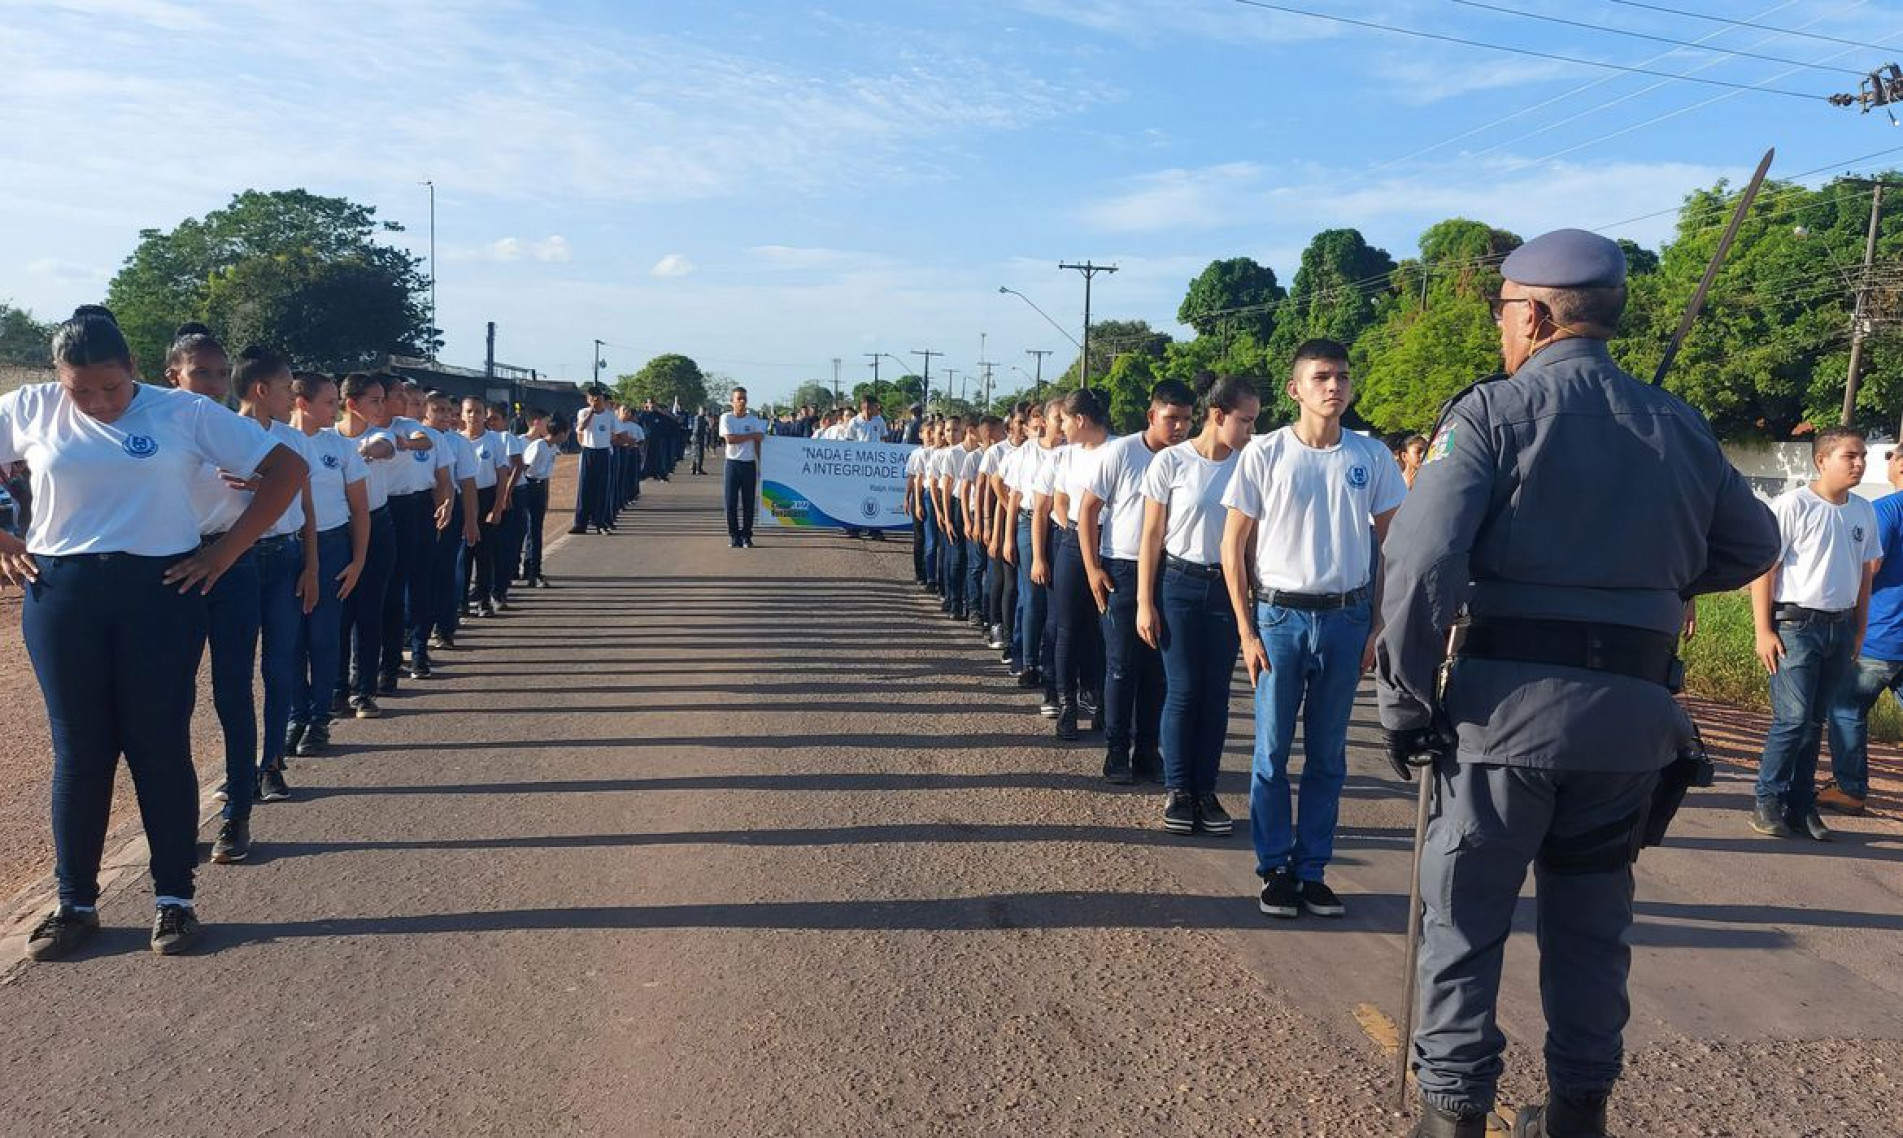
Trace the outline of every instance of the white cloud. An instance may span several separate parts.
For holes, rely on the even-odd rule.
[[[680,278],[692,274],[696,268],[695,264],[683,254],[669,253],[658,260],[650,270],[650,275],[659,278]]]
[[[1235,222],[1235,204],[1260,185],[1266,170],[1253,162],[1234,162],[1194,170],[1172,169],[1140,176],[1128,192],[1090,204],[1084,211],[1084,221],[1099,228],[1117,232],[1132,232],[1217,226]]]
[[[1033,15],[1085,28],[1146,45],[1168,37],[1207,38],[1221,41],[1274,44],[1297,43],[1329,38],[1341,33],[1341,24],[1228,2],[1218,4],[1164,0],[1018,0],[1018,8]]]
[[[535,260],[547,263],[565,263],[571,260],[571,248],[567,239],[559,235],[553,235],[533,243],[532,254]]]
[[[489,249],[489,259],[506,262],[519,260],[523,254],[522,242],[518,239],[513,237],[507,237],[494,242]]]

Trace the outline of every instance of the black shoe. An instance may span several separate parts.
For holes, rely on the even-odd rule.
[[[1795,832],[1818,842],[1829,842],[1834,840],[1833,833],[1825,823],[1816,809],[1812,809],[1803,818],[1791,820],[1790,827]]]
[[[199,941],[202,927],[192,908],[180,905],[163,905],[158,908],[150,944],[152,951],[161,955],[173,955],[186,952]]]
[[[1079,738],[1077,711],[1074,701],[1060,701],[1056,715],[1055,734],[1059,740],[1071,741]]]
[[[1762,835],[1782,838],[1793,836],[1793,832],[1784,819],[1784,807],[1781,800],[1773,799],[1757,800],[1749,823],[1752,830]]]
[[[339,691],[334,694],[330,710],[333,717],[349,714],[350,710],[349,696],[347,692]]]
[[[1485,1138],[1487,1131],[1487,1123],[1485,1114],[1459,1115],[1439,1108],[1424,1100],[1420,1103],[1421,1116],[1409,1133],[1409,1138]]]
[[[1339,897],[1322,881],[1301,881],[1297,888],[1301,907],[1312,915],[1323,917],[1340,917],[1345,915],[1346,907]]]
[[[1139,746],[1135,753],[1133,764],[1137,779],[1148,784],[1162,785],[1165,779],[1162,758],[1155,750]]]
[[[1078,701],[1081,710],[1095,721],[1101,713],[1101,698],[1099,693],[1087,690],[1079,692]]]
[[[1040,709],[1040,714],[1046,718],[1055,718],[1060,714],[1061,704],[1059,698],[1054,691],[1047,687],[1044,692]]]
[[[1264,878],[1259,897],[1259,910],[1265,914],[1282,919],[1291,919],[1300,915],[1301,903],[1298,886],[1292,874],[1287,869],[1277,869]]]
[[[1042,686],[1042,675],[1037,667],[1026,667],[1017,677],[1019,687],[1029,690],[1034,690]]]
[[[1213,835],[1229,835],[1233,829],[1233,819],[1224,809],[1214,793],[1208,793],[1198,797],[1196,803],[1196,818],[1197,826],[1201,831]]]
[[[1103,773],[1106,780],[1113,785],[1131,785],[1137,781],[1128,749],[1112,747],[1107,753],[1104,764]]]
[[[1006,666],[1007,673],[1012,679],[1017,679],[1023,675],[1024,671],[1022,667],[1016,663],[1011,661],[1007,658],[1004,662]]]
[[[439,650],[450,650],[454,648],[454,638],[452,633],[439,632],[429,637],[429,647]]]
[[[750,549],[754,548],[754,542],[751,537],[743,538],[743,548]]]
[[[1582,1100],[1553,1093],[1546,1104],[1526,1108],[1517,1115],[1512,1133],[1515,1138],[1606,1138],[1606,1099],[1603,1095]]]
[[[551,587],[551,582],[546,576],[537,575],[534,579],[535,588],[543,589],[547,589]]]
[[[730,538],[730,548],[738,549],[743,548],[741,539],[737,538]]]
[[[350,702],[351,711],[356,719],[372,719],[381,717],[382,713],[380,708],[372,697],[360,695],[352,698]]]
[[[508,602],[506,598],[498,598],[495,602],[494,608],[496,612],[501,612],[512,611],[512,607]]]
[[[965,623],[968,619],[968,612],[963,606],[954,606],[951,610],[949,614],[951,620],[957,623]]]
[[[300,723],[292,723],[288,726],[284,746],[284,754],[289,755],[297,755],[299,752],[307,732],[307,725]]]
[[[213,801],[224,802],[229,800],[228,782],[221,782],[214,790],[212,795]]]
[[[260,772],[258,785],[257,800],[261,802],[276,802],[288,800],[291,796],[281,770],[270,768]]]
[[[376,686],[376,694],[380,696],[395,696],[398,692],[398,677],[393,673],[388,675],[380,676]]]
[[[219,864],[230,864],[246,860],[250,851],[250,838],[248,821],[228,819],[223,824],[213,845],[212,862]]]
[[[433,674],[431,665],[427,659],[419,659],[414,661],[409,669],[409,678],[413,681],[429,679]]]
[[[570,535],[585,535],[587,532],[587,526],[578,526],[569,528],[566,532]]]
[[[326,724],[314,724],[309,727],[299,744],[296,753],[299,757],[311,757],[322,753],[328,749],[331,741],[330,726]]]
[[[485,618],[492,618],[496,615],[497,611],[495,604],[489,601],[485,601],[480,604],[479,612],[481,616]]]
[[[56,959],[81,947],[96,934],[100,926],[96,911],[83,911],[67,905],[60,905],[38,924],[29,935],[26,946],[26,956],[37,961]]]
[[[1185,791],[1171,790],[1167,796],[1163,818],[1163,825],[1166,830],[1173,833],[1186,834],[1192,833],[1196,827],[1196,803],[1194,797]]]

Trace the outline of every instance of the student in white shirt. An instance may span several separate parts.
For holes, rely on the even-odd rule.
[[[575,435],[581,454],[576,506],[571,527],[568,531],[571,535],[586,534],[592,525],[597,533],[607,532],[614,524],[614,428],[615,416],[610,404],[608,389],[597,383],[586,388],[587,403],[576,415]]]
[[[1159,737],[1164,688],[1163,664],[1157,649],[1138,635],[1138,571],[1143,515],[1142,481],[1155,455],[1183,442],[1193,417],[1195,396],[1181,380],[1166,379],[1153,386],[1144,431],[1106,444],[1085,487],[1079,514],[1079,543],[1090,592],[1101,617],[1105,656],[1103,711],[1106,740],[1105,779],[1124,785],[1140,780],[1160,784],[1165,780]]]
[[[1144,508],[1137,577],[1137,634],[1161,653],[1166,686],[1159,729],[1167,797],[1162,822],[1170,832],[1230,834],[1234,822],[1214,794],[1229,720],[1230,685],[1240,643],[1221,564],[1221,541],[1227,512],[1221,501],[1260,411],[1260,399],[1249,381],[1234,376],[1216,380],[1205,396],[1207,406],[1203,426],[1197,436],[1163,451],[1152,460],[1141,484]]]
[[[454,522],[455,493],[451,475],[455,459],[439,430],[429,422],[428,403],[419,385],[405,378],[392,389],[394,398],[401,402],[401,418],[429,443],[428,448],[412,447],[397,461],[410,492],[420,497],[418,515],[412,524],[419,526],[404,591],[391,590],[386,602],[383,671],[393,676],[400,667],[405,646],[409,652],[408,675],[411,680],[427,679],[433,672],[428,653],[428,640],[436,605],[438,546],[441,533]]]
[[[979,473],[984,477],[987,504],[986,525],[986,548],[990,567],[987,576],[988,604],[992,623],[991,646],[1002,650],[1002,659],[1014,677],[1022,673],[1017,662],[1019,633],[1015,617],[1017,602],[1017,569],[1003,559],[1006,533],[1016,530],[1016,518],[1008,510],[1009,490],[1004,483],[1004,470],[1025,440],[1025,426],[1029,404],[1018,401],[1004,420],[1005,438],[988,449]]]
[[[427,636],[428,649],[454,649],[465,596],[464,565],[480,546],[481,536],[477,482],[478,464],[474,448],[463,433],[458,405],[445,393],[433,390],[426,397],[427,419],[442,440],[448,472],[456,496],[445,525],[438,533],[431,564],[433,613],[427,627],[418,634]]]
[[[869,442],[883,442],[887,431],[887,424],[881,413],[879,401],[869,396],[861,400],[860,412],[845,424],[844,437],[852,441]]]
[[[1101,611],[1092,593],[1080,541],[1079,525],[1085,491],[1113,434],[1109,430],[1107,397],[1095,391],[1084,389],[1070,393],[1065,402],[1066,435],[1071,444],[1057,455],[1051,485],[1052,510],[1060,520],[1055,558],[1051,570],[1051,603],[1054,609],[1056,638],[1054,654],[1059,703],[1055,733],[1060,740],[1078,739],[1080,705],[1091,703],[1093,727],[1102,727],[1101,693],[1104,674]]]
[[[397,464],[400,451],[396,437],[389,429],[390,417],[385,383],[379,376],[360,372],[346,375],[340,387],[343,410],[333,430],[355,445],[366,466],[365,484],[371,523],[369,553],[355,590],[343,600],[341,646],[334,709],[338,714],[347,709],[359,720],[381,717],[376,698],[382,657],[383,605],[395,564],[396,534],[388,500],[399,471]]]
[[[616,464],[620,472],[617,484],[617,508],[625,508],[641,498],[642,484],[648,464],[647,452],[649,443],[647,432],[631,406],[622,405],[617,408],[617,419],[615,427]]]
[[[0,465],[24,460],[30,465],[35,512],[24,540],[0,531],[0,579],[24,589],[21,632],[45,699],[54,753],[52,810],[58,906],[27,935],[26,955],[39,961],[70,953],[96,934],[99,867],[107,831],[115,772],[122,754],[138,794],[158,908],[150,946],[162,955],[188,950],[200,936],[193,904],[198,814],[190,725],[206,631],[205,593],[295,500],[307,468],[295,452],[219,405],[190,393],[140,385],[127,341],[108,310],[88,305],[57,328],[50,349],[58,381],[26,386],[0,396]],[[250,502],[218,540],[205,546],[185,486],[206,463],[259,476]]]
[[[757,502],[760,450],[768,429],[766,422],[748,411],[748,395],[745,387],[736,387],[731,394],[731,410],[722,414],[718,431],[724,444],[723,495],[731,547],[736,548],[752,548],[752,535]]]
[[[476,461],[476,510],[480,525],[480,541],[465,554],[461,595],[464,616],[495,616],[495,581],[500,562],[501,491],[510,463],[507,444],[498,433],[489,429],[489,408],[484,400],[468,396],[462,403],[463,439],[474,450]]]
[[[1058,525],[1054,512],[1055,471],[1059,460],[1068,448],[1064,396],[1049,400],[1044,409],[1044,433],[1020,474],[1020,501],[1029,516],[1017,538],[1017,553],[1026,567],[1031,596],[1024,617],[1035,641],[1027,645],[1027,675],[1034,667],[1043,685],[1043,700],[1039,711],[1047,718],[1055,718],[1059,712],[1055,660],[1055,609],[1051,602],[1052,567],[1055,557]]]
[[[520,578],[531,587],[548,588],[550,583],[543,570],[544,530],[548,499],[548,487],[560,450],[568,435],[567,422],[553,419],[546,410],[532,409],[528,412],[529,429],[523,457],[525,465],[519,498],[528,516]]]
[[[329,375],[301,371],[293,375],[291,427],[301,435],[309,464],[309,490],[318,554],[318,598],[304,617],[286,747],[301,757],[322,754],[329,747],[336,677],[342,657],[342,617],[344,600],[354,593],[369,556],[371,527],[366,466],[358,446],[332,429],[340,412],[339,386]],[[272,792],[281,789],[282,763]]]
[[[447,475],[439,488],[435,451],[438,444],[434,434],[417,418],[421,411],[412,409],[411,396],[418,393],[415,384],[387,372],[378,372],[386,391],[387,427],[400,451],[390,466],[390,491],[388,500],[393,538],[391,573],[385,589],[376,694],[383,696],[396,694],[408,635],[406,616],[427,585],[429,552],[435,536],[440,492],[446,491]]]
[[[522,546],[526,535],[527,519],[517,495],[526,466],[525,457],[526,439],[510,430],[508,424],[510,409],[506,403],[491,404],[489,419],[490,431],[502,441],[507,458],[507,467],[499,472],[498,499],[496,506],[498,543],[495,554],[494,598],[497,611],[509,611],[508,595],[519,569]]]
[[[1003,435],[1002,421],[995,416],[974,417],[968,436],[967,444],[954,477],[954,485],[964,522],[967,567],[965,591],[969,618],[987,642],[991,640],[991,619],[987,608],[988,588],[987,581],[985,481],[981,473],[984,457],[991,444]]]
[[[1038,651],[1041,645],[1042,600],[1032,597],[1036,587],[1030,581],[1030,545],[1031,497],[1027,491],[1028,479],[1038,458],[1046,427],[1045,411],[1041,402],[1031,401],[1022,405],[1020,445],[1000,464],[1000,557],[1012,579],[1010,621],[1014,631],[1008,642],[1008,666],[1021,687],[1036,688],[1040,682]],[[1035,603],[1040,627],[1034,628],[1030,619]]]
[[[1340,419],[1354,397],[1345,345],[1319,338],[1298,346],[1287,391],[1300,410],[1297,422],[1253,441],[1244,449],[1222,502],[1227,509],[1221,560],[1245,666],[1255,691],[1256,731],[1249,816],[1261,885],[1259,908],[1271,917],[1342,916],[1346,908],[1323,879],[1332,854],[1341,790],[1346,778],[1346,731],[1361,673],[1372,667],[1375,636],[1372,613],[1379,610],[1376,550],[1407,491],[1395,461],[1382,444],[1342,428]],[[1291,810],[1288,768],[1297,721],[1305,736],[1299,814]]]
[[[968,620],[967,600],[965,590],[968,571],[963,512],[956,489],[957,477],[967,452],[965,445],[969,432],[962,417],[954,415],[947,418],[942,434],[943,444],[934,456],[933,487],[940,538],[939,574],[942,588],[941,611],[956,621]]]
[[[915,583],[927,591],[931,591],[935,582],[932,563],[928,557],[927,536],[927,498],[922,489],[924,471],[930,459],[930,447],[922,444],[914,447],[907,455],[906,468],[905,514],[912,520],[913,544],[913,562]]]
[[[1762,835],[1786,837],[1799,833],[1819,842],[1832,836],[1817,810],[1815,779],[1824,724],[1837,691],[1852,668],[1863,639],[1872,581],[1884,555],[1874,506],[1852,491],[1863,479],[1867,455],[1863,433],[1851,427],[1831,427],[1817,433],[1813,441],[1814,481],[1778,496],[1771,503],[1783,543],[1779,561],[1750,587],[1758,657],[1769,673],[1772,716],[1760,763],[1751,828]]]

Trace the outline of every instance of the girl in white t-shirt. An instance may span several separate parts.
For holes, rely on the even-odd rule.
[[[350,373],[339,387],[343,408],[334,431],[355,444],[365,464],[365,480],[371,524],[368,555],[356,589],[343,600],[341,647],[333,708],[342,711],[346,705],[356,719],[380,718],[381,710],[375,701],[382,655],[383,607],[395,564],[396,532],[388,501],[398,470],[399,447],[389,427],[391,419],[384,380],[368,373]]]
[[[29,462],[36,510],[25,540],[0,532],[0,578],[25,590],[21,630],[45,699],[54,752],[53,836],[57,854],[58,907],[28,934],[27,956],[42,960],[69,953],[97,932],[98,872],[107,830],[115,771],[122,754],[137,790],[159,910],[150,944],[162,955],[187,950],[199,937],[193,904],[198,785],[191,755],[190,722],[206,632],[206,593],[291,504],[306,470],[302,458],[226,409],[195,394],[139,384],[128,343],[108,310],[88,305],[59,327],[51,343],[57,383],[28,385],[0,397],[0,463]],[[253,497],[221,538],[204,545],[186,487],[205,463],[259,474]]]
[[[1067,740],[1079,737],[1079,696],[1089,695],[1091,703],[1103,687],[1103,648],[1100,617],[1089,583],[1076,528],[1084,490],[1095,465],[1096,453],[1111,437],[1106,399],[1093,390],[1083,389],[1070,393],[1065,404],[1065,425],[1069,445],[1057,458],[1050,496],[1051,507],[1063,520],[1051,573],[1051,603],[1055,616],[1056,637],[1054,655],[1059,703],[1055,735]]]
[[[310,511],[316,533],[318,584],[316,600],[304,614],[287,735],[291,750],[302,757],[322,754],[329,746],[335,681],[341,658],[343,602],[355,593],[369,557],[371,529],[366,466],[355,444],[332,429],[339,413],[339,386],[329,375],[301,371],[293,377],[291,427],[303,436],[309,463]]]
[[[1159,731],[1167,791],[1163,826],[1172,832],[1230,834],[1234,823],[1214,794],[1228,721],[1230,683],[1240,644],[1221,564],[1221,542],[1227,511],[1221,501],[1260,410],[1260,398],[1251,384],[1239,377],[1223,377],[1207,392],[1205,418],[1199,435],[1157,454],[1146,471],[1140,489],[1144,505],[1138,562],[1137,635],[1161,653],[1166,686]]]

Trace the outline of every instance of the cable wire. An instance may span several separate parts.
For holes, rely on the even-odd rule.
[[[1450,0],[1450,2],[1472,8],[1586,30],[1673,45],[1679,48],[1691,48],[1697,50],[1824,71],[1863,76],[1868,73],[1845,68],[1744,51],[1714,47],[1700,43],[1675,39],[1632,30],[1606,26],[1486,3],[1481,0]]]
[[[1789,29],[1743,20],[1738,20],[1633,0],[1609,0],[1613,3],[1674,15],[1703,20],[1719,22],[1851,46],[1867,50],[1876,49],[1892,51],[1903,50],[1873,43],[1855,41],[1793,29]]]

